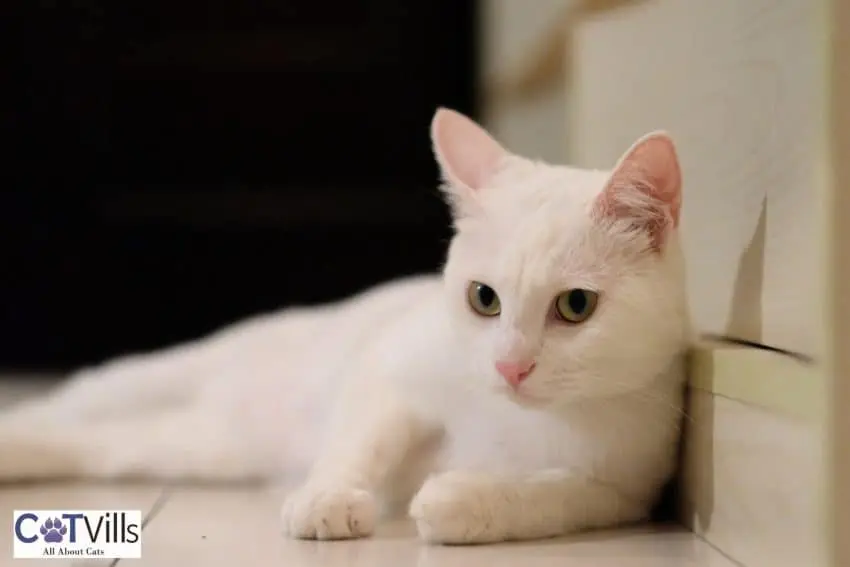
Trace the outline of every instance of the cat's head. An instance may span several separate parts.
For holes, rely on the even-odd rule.
[[[637,391],[654,381],[684,349],[688,331],[684,270],[677,234],[681,202],[681,172],[674,146],[667,134],[653,132],[637,141],[610,171],[585,170],[536,162],[510,153],[473,121],[453,111],[440,109],[432,122],[433,146],[445,180],[444,191],[453,210],[455,231],[444,272],[445,287],[454,326],[475,367],[470,380],[479,380],[529,404],[560,405],[577,400]]]

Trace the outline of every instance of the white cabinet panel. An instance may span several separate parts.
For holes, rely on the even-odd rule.
[[[678,142],[686,183],[682,230],[687,253],[693,311],[699,331],[730,334],[807,354],[819,355],[820,278],[818,163],[824,79],[822,40],[818,33],[820,3],[802,0],[652,0],[630,2],[578,23],[570,51],[574,64],[569,123],[570,158],[580,166],[607,167],[640,135],[654,129],[668,129]]]

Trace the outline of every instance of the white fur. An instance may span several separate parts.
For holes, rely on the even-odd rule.
[[[674,229],[667,230],[662,251],[648,250],[650,238],[627,219],[598,217],[593,206],[609,184],[610,173],[551,166],[503,153],[460,116],[443,111],[435,120],[434,141],[456,212],[456,231],[442,277],[423,276],[386,284],[344,301],[318,308],[295,308],[243,322],[207,338],[163,352],[124,358],[79,372],[55,392],[0,415],[0,481],[73,475],[111,479],[132,476],[213,480],[270,479],[286,476],[305,481],[283,504],[284,529],[293,537],[329,539],[370,535],[378,518],[378,502],[406,503],[425,541],[466,543],[536,538],[643,518],[673,469],[681,413],[681,355],[688,341],[683,265]],[[600,292],[598,311],[583,324],[571,325],[549,319],[553,298],[564,289],[587,286]],[[473,279],[496,288],[504,307],[500,317],[482,318],[468,308],[466,286]],[[518,356],[535,358],[538,367],[516,392],[494,370],[494,360]],[[486,146],[486,163],[440,144],[445,136],[461,147]]]

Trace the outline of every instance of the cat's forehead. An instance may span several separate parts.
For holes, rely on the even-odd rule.
[[[521,242],[527,242],[526,246],[551,245],[577,237],[586,229],[590,219],[590,211],[593,203],[604,187],[608,179],[608,172],[547,165],[524,160],[508,168],[493,180],[493,185],[484,189],[483,199],[485,224],[490,232],[496,232],[495,236]]]
[[[491,185],[482,189],[482,200],[487,215],[495,222],[513,223],[522,218],[534,217],[538,219],[548,216],[556,220],[563,217],[580,216],[586,213],[588,206],[603,189],[609,177],[609,173],[604,171],[579,169],[563,166],[553,166],[528,160],[519,160],[493,178]]]
[[[596,241],[590,210],[595,199],[603,189],[609,177],[607,172],[544,165],[526,162],[508,169],[495,179],[492,186],[484,189],[490,192],[483,201],[483,216],[475,222],[470,235],[477,243],[474,247],[483,255],[480,259],[491,276],[519,288],[546,288],[567,283],[586,284],[598,277],[604,266],[600,265],[600,243]]]

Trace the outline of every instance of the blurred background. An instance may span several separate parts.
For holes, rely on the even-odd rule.
[[[3,273],[0,282],[0,369],[62,371],[124,352],[150,349],[198,336],[241,317],[294,303],[307,304],[341,298],[378,281],[406,274],[439,269],[449,231],[448,216],[436,190],[437,176],[427,130],[436,106],[450,106],[485,122],[510,146],[540,158],[563,159],[563,87],[531,88],[533,100],[514,100],[516,78],[568,3],[563,0],[427,0],[354,2],[289,0],[75,1],[32,0],[5,5],[2,40],[8,59],[0,126],[6,140],[2,191]]]
[[[509,148],[528,157],[592,168],[609,168],[637,138],[652,130],[667,129],[677,141],[685,179],[682,236],[688,260],[689,289],[696,329],[819,357],[825,342],[818,336],[823,256],[819,232],[826,167],[823,55],[827,39],[817,10],[806,0],[423,0],[390,1],[222,0],[199,1],[9,0],[0,18],[4,79],[0,105],[0,131],[5,138],[0,199],[0,226],[3,230],[0,287],[0,369],[55,372],[131,351],[147,350],[199,336],[239,318],[293,304],[310,304],[341,298],[387,278],[440,269],[450,231],[428,135],[430,120],[437,106],[450,106],[482,122]]]

